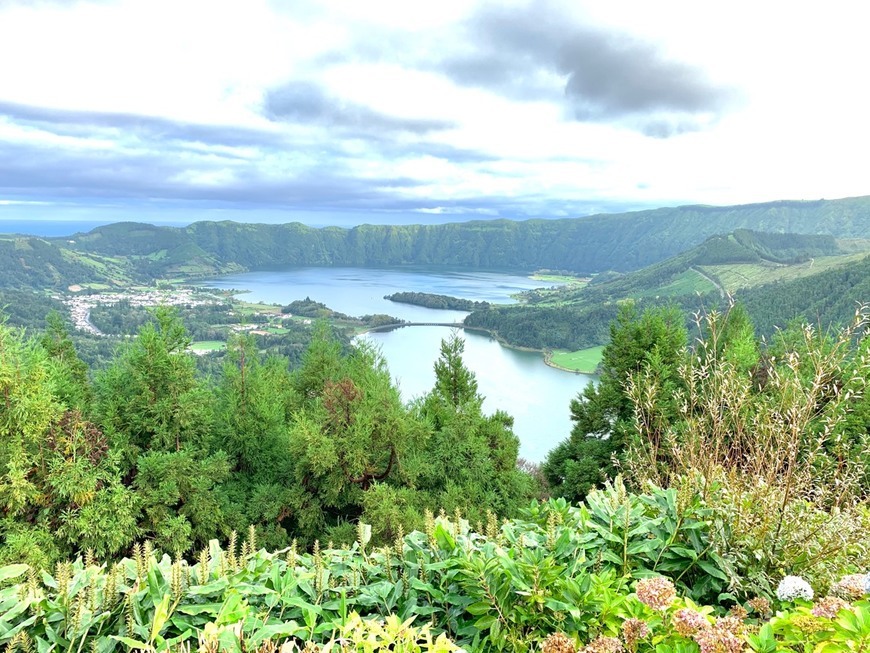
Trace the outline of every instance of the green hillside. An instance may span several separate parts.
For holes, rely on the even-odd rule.
[[[870,233],[870,197],[814,202],[779,202],[729,207],[691,206],[559,220],[531,220],[519,222],[500,220],[432,225],[364,225],[350,229],[331,227],[318,229],[299,224],[261,225],[226,222],[198,222],[183,229],[120,223],[75,236],[73,245],[61,240],[57,243],[80,251],[127,256],[151,257],[153,264],[146,269],[155,275],[179,263],[168,255],[184,246],[195,246],[204,271],[232,264],[251,269],[285,265],[395,265],[414,264],[533,270],[542,268],[572,270],[581,273],[636,270],[668,258],[702,243],[709,237],[739,229],[772,232],[765,240],[748,244],[752,250],[786,262],[804,254],[800,247],[794,251],[776,241],[776,234],[795,233],[841,237],[860,237]]]
[[[769,234],[739,229],[730,234],[713,236],[700,245],[674,257],[627,274],[611,273],[599,275],[587,286],[546,293],[528,293],[526,305],[497,307],[475,312],[466,319],[466,324],[492,330],[511,343],[535,348],[576,350],[606,343],[609,336],[606,325],[615,318],[620,302],[632,300],[643,306],[671,302],[682,308],[688,316],[699,310],[714,308],[725,303],[727,296],[741,290],[737,297],[753,304],[748,307],[762,334],[768,335],[797,315],[825,324],[848,321],[859,299],[868,297],[855,282],[860,280],[867,253],[845,252],[832,236],[788,234]]]
[[[811,276],[789,280],[776,281],[740,290],[734,295],[748,310],[760,334],[769,336],[778,328],[783,328],[792,320],[804,321],[825,329],[832,325],[845,325],[852,319],[859,305],[870,302],[870,257],[866,254],[855,261],[852,255],[849,263],[832,269],[823,270]]]

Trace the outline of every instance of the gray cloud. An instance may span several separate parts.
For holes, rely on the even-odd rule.
[[[706,120],[722,113],[734,100],[734,91],[711,82],[694,66],[665,58],[655,46],[627,36],[571,22],[553,2],[537,2],[521,7],[486,6],[466,24],[467,42],[476,45],[468,52],[442,60],[438,65],[439,69],[459,84],[486,88],[515,99],[532,100],[550,100],[557,89],[564,95],[574,119],[585,121],[603,121],[622,122],[655,136],[662,137],[696,128]],[[553,78],[566,80],[560,90],[554,87]]]
[[[275,209],[324,214],[382,215],[383,220],[408,223],[500,217],[518,219],[580,215],[602,210],[623,210],[623,204],[606,205],[590,202],[565,202],[542,194],[523,197],[491,195],[456,199],[441,197],[436,193],[414,193],[413,198],[404,192],[423,186],[425,182],[401,177],[359,177],[354,175],[354,161],[329,158],[298,173],[277,177],[254,166],[240,166],[233,169],[233,178],[219,184],[199,184],[185,179],[185,173],[219,171],[223,169],[221,162],[205,158],[193,161],[188,157],[177,157],[164,151],[135,154],[101,150],[70,150],[19,143],[0,143],[0,197],[27,199],[34,198],[71,207],[79,205],[89,207],[111,204],[118,207],[118,217],[125,215],[125,208],[162,203],[183,203],[185,216],[223,207],[264,210]],[[442,212],[436,221],[429,212],[434,209]]]
[[[338,99],[329,95],[317,84],[305,81],[293,81],[266,92],[263,109],[266,116],[273,120],[308,125],[317,125],[345,130],[352,133],[373,135],[403,133],[423,134],[450,129],[455,125],[447,121],[393,117],[373,110],[367,107]]]
[[[224,169],[220,162],[202,160],[193,162],[161,153],[132,154],[101,151],[70,151],[7,143],[0,145],[0,193],[20,197],[34,196],[75,199],[102,198],[201,200],[316,208],[381,205],[389,202],[396,189],[417,186],[419,182],[399,177],[357,179],[334,161],[277,179],[252,166],[235,169],[233,179],[219,184],[200,184],[185,180],[185,173],[206,173]]]
[[[33,106],[0,101],[0,116],[7,116],[19,124],[39,127],[60,135],[77,136],[92,136],[95,130],[115,130],[149,139],[157,139],[168,142],[193,143],[233,147],[274,144],[278,136],[273,132],[234,126],[206,125],[173,121],[157,117],[133,114],[66,110]]]
[[[0,101],[0,116],[18,125],[84,141],[96,139],[110,143],[99,149],[60,145],[47,146],[29,142],[0,142],[0,195],[21,197],[170,199],[232,202],[299,207],[310,209],[389,207],[401,191],[422,183],[399,177],[357,178],[358,147],[349,155],[340,136],[360,138],[342,131],[333,138],[324,139],[322,132],[298,127],[261,130],[228,126],[199,125],[140,115],[62,110]],[[410,157],[431,156],[460,164],[490,161],[491,155],[419,138],[398,139],[374,132],[363,136],[367,149],[366,159],[395,161]],[[359,130],[422,129],[432,126],[409,120],[379,118],[374,112]],[[295,153],[301,154],[300,164],[282,174],[277,182],[268,162]],[[318,116],[319,105],[292,104],[303,115]],[[201,180],[211,177],[227,180],[212,185]],[[362,121],[367,115],[362,111],[354,118]],[[249,147],[261,154],[251,158]]]

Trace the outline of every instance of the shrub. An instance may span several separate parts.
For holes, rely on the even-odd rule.
[[[861,341],[868,314],[863,308],[851,326],[830,338],[808,327],[792,334],[780,358],[761,359],[755,367],[747,367],[742,342],[722,344],[725,320],[714,312],[699,319],[699,329],[707,334],[680,370],[681,383],[675,397],[679,418],[662,421],[659,403],[674,404],[674,396],[663,397],[653,374],[643,373],[631,377],[626,389],[634,404],[637,433],[627,465],[627,474],[638,487],[648,482],[677,489],[681,497],[700,497],[722,527],[715,547],[719,554],[736,562],[744,592],[772,594],[773,580],[787,573],[800,574],[821,587],[865,559],[867,551],[866,462],[870,457],[866,432],[849,424],[848,417],[858,404],[870,373],[870,360]]]

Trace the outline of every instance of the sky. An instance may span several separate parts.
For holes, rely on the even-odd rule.
[[[195,220],[300,221],[310,224],[421,223],[494,218],[557,218],[686,204],[730,205],[785,199],[829,199],[870,194],[864,158],[870,150],[870,92],[866,91],[870,6],[860,2],[624,1],[320,0],[0,0],[0,220],[134,220],[187,223]]]

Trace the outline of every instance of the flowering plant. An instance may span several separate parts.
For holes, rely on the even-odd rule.
[[[777,598],[781,601],[790,602],[797,599],[812,600],[814,594],[810,585],[802,578],[798,576],[793,576],[785,576],[779,584],[776,591]]]

